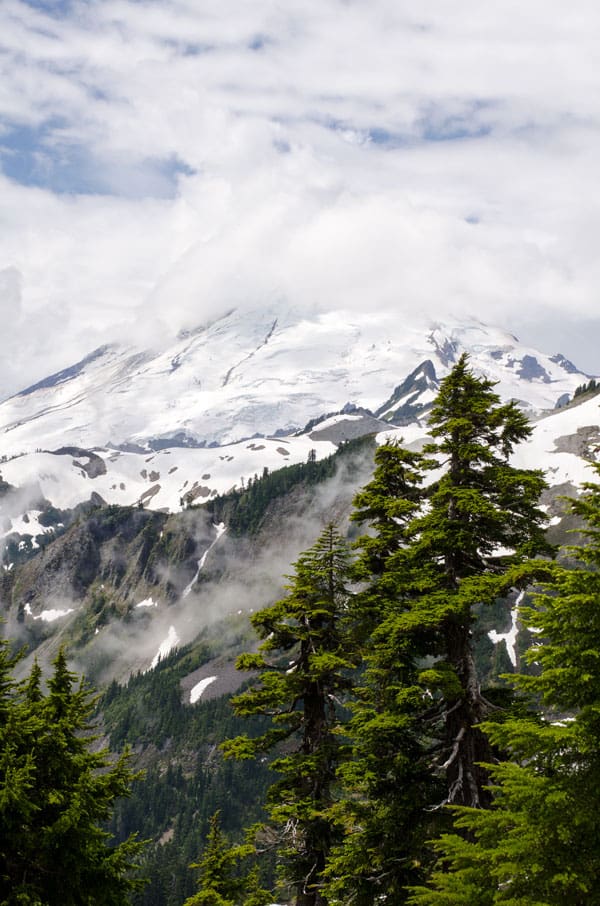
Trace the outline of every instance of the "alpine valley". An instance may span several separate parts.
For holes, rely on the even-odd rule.
[[[354,494],[371,478],[375,445],[395,437],[416,451],[427,441],[427,417],[441,380],[466,351],[473,372],[493,380],[502,400],[516,400],[533,424],[532,437],[517,448],[513,462],[522,467],[544,469],[549,487],[543,497],[552,541],[563,541],[575,518],[565,514],[564,494],[574,496],[600,456],[600,411],[595,381],[560,354],[549,355],[521,344],[513,335],[475,320],[437,323],[378,313],[295,311],[279,305],[252,311],[231,310],[211,322],[142,348],[134,343],[104,346],[0,403],[0,536],[2,547],[0,598],[5,634],[27,649],[21,668],[26,672],[35,656],[45,666],[63,645],[73,665],[104,692],[101,726],[113,749],[129,742],[149,777],[117,815],[113,830],[121,840],[133,829],[154,840],[151,882],[139,903],[177,906],[195,887],[187,866],[196,856],[215,808],[223,809],[225,829],[233,834],[258,817],[267,779],[267,767],[224,764],[215,744],[240,728],[228,711],[227,698],[244,680],[232,667],[237,654],[255,645],[247,615],[280,597],[292,564],[331,520],[352,537],[349,520]],[[476,646],[484,677],[514,670],[527,635],[511,597],[483,617]]]

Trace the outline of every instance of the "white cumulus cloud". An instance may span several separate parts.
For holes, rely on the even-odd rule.
[[[86,354],[96,345],[134,330],[143,341],[201,321],[225,308],[282,298],[297,306],[395,308],[404,318],[417,309],[434,315],[473,313],[565,351],[590,370],[600,370],[593,343],[600,269],[595,241],[600,229],[600,193],[595,176],[600,149],[600,97],[594,37],[600,25],[600,8],[587,0],[574,0],[565,8],[535,0],[528,4],[438,0],[421,7],[393,0],[309,0],[208,3],[189,0],[108,0],[94,4],[76,0],[51,14],[21,0],[5,0],[0,8],[0,309],[5,327],[0,334],[0,395],[7,395]]]

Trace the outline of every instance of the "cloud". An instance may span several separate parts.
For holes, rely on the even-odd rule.
[[[95,345],[135,329],[151,338],[202,320],[231,305],[260,304],[281,297],[298,306],[397,307],[405,316],[417,308],[438,316],[474,313],[516,331],[537,321],[558,324],[567,311],[573,325],[594,320],[600,273],[595,240],[600,224],[600,191],[596,188],[600,111],[593,35],[600,22],[600,10],[588,0],[574,0],[566,12],[535,0],[524,9],[513,3],[435,3],[422,10],[389,0],[299,0],[283,6],[273,0],[213,7],[190,0],[74,2],[51,9],[49,4],[5,0],[0,10],[3,49],[0,64],[0,185],[3,199],[0,266],[21,273],[21,309],[1,341],[0,385],[6,394],[84,355]],[[579,345],[574,327],[566,353],[576,358]]]

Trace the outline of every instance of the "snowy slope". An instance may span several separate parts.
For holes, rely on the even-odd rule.
[[[576,488],[586,481],[595,481],[595,474],[589,464],[600,461],[600,395],[563,409],[535,422],[530,440],[522,445],[515,451],[514,460],[515,464],[527,468],[543,468],[546,474],[546,479],[551,486],[569,484]]]
[[[405,323],[405,317],[384,313],[334,313],[304,315],[279,306],[252,312],[232,311],[212,323],[153,350],[113,346],[103,347],[80,362],[0,404],[0,457],[72,445],[88,448],[136,444],[142,447],[179,444],[229,444],[249,437],[292,433],[323,413],[339,411],[348,402],[374,411],[383,406],[389,418],[395,405],[384,405],[410,372],[428,359],[437,379],[445,374],[463,351],[469,351],[474,369],[499,382],[498,391],[505,398],[519,399],[527,410],[535,413],[552,408],[587,378],[559,356],[550,357],[522,345],[508,333],[473,321],[445,325]],[[425,390],[432,396],[435,381]]]
[[[549,413],[532,422],[532,436],[516,448],[511,461],[517,467],[543,470],[550,488],[568,485],[576,491],[585,481],[594,481],[596,476],[590,464],[600,461],[600,395]],[[395,440],[403,443],[409,448],[420,449],[427,440],[426,426],[409,425],[404,427],[385,430],[377,435],[377,442],[382,443]]]
[[[306,462],[310,451],[314,449],[318,460],[329,455],[337,449],[332,442],[303,437],[255,440],[222,447],[193,449],[175,448],[144,454],[114,450],[94,450],[94,456],[102,460],[106,471],[93,477],[83,468],[88,458],[65,453],[61,455],[43,452],[20,456],[0,465],[1,477],[13,487],[30,490],[23,492],[23,501],[44,498],[60,509],[69,509],[86,500],[95,492],[106,502],[124,505],[142,504],[152,509],[179,510],[185,502],[201,503],[213,496],[241,486],[267,468],[271,471],[293,463]],[[22,518],[12,518],[10,526],[5,525],[1,535],[16,531],[34,534],[36,510],[29,513],[31,522],[24,524]]]
[[[62,448],[62,452],[31,452],[0,463],[0,476],[17,491],[0,498],[0,538],[15,534],[34,537],[45,532],[39,501],[48,500],[59,509],[66,510],[95,495],[109,503],[142,505],[151,509],[179,510],[186,501],[202,502],[262,474],[265,467],[272,471],[289,464],[306,461],[313,449],[318,460],[334,451],[338,442],[361,428],[370,431],[383,423],[356,410],[316,420],[303,434],[285,437],[255,438],[217,447],[192,448],[174,447],[153,451],[128,451],[104,446],[87,450]],[[576,492],[581,483],[594,477],[589,463],[600,461],[600,394],[552,411],[534,421],[531,439],[518,447],[513,459],[516,465],[543,469],[556,494]],[[143,585],[133,600],[133,609],[142,613],[149,634],[134,665],[129,649],[121,656],[131,669],[151,669],[180,643],[189,639],[191,630],[179,611],[167,611],[166,602]],[[25,626],[63,627],[78,616],[71,599],[54,601],[42,611],[25,611]],[[182,583],[181,604],[198,593],[197,583],[206,560],[214,556],[213,548],[222,541],[226,526],[214,524],[210,539],[195,553],[196,571]],[[505,623],[490,630],[490,639],[497,644],[505,644],[513,665],[517,661],[518,601],[513,601]],[[194,679],[187,691],[190,703],[222,693],[221,672],[212,665]],[[426,423],[417,421],[402,427],[387,427],[376,436],[379,443],[392,438],[401,439],[408,446],[418,450],[427,439]],[[499,336],[484,329],[485,344],[476,351],[479,363],[486,362],[510,375],[509,359],[515,352],[492,355],[494,348],[488,341]],[[540,387],[531,382],[539,397],[551,382],[540,380]],[[425,370],[424,390],[431,392],[430,368]],[[12,565],[6,558],[4,570],[19,569],[18,561]],[[546,504],[551,515],[556,512],[549,497]],[[100,644],[107,628],[98,629]],[[397,401],[403,405],[407,402],[401,393]],[[103,356],[91,363],[94,367]]]
[[[214,448],[175,448],[143,453],[98,448],[87,454],[37,452],[17,457],[0,465],[0,476],[12,486],[21,489],[12,513],[1,500],[0,509],[3,519],[0,537],[13,533],[36,535],[45,531],[38,521],[40,499],[45,499],[61,510],[70,509],[95,494],[107,503],[137,505],[174,512],[190,502],[201,503],[218,494],[243,485],[266,469],[273,471],[283,466],[306,461],[311,450],[319,460],[335,451],[337,442],[330,439],[332,430],[337,429],[341,437],[344,426],[353,427],[362,420],[360,416],[350,414],[326,419],[308,433],[293,437],[256,439]],[[577,487],[594,476],[588,464],[600,459],[600,395],[576,405],[554,411],[534,423],[532,438],[516,449],[514,463],[527,468],[543,468],[550,486],[570,485]],[[426,439],[426,425],[414,424],[382,431],[376,436],[379,443],[396,438],[411,447],[420,448]],[[372,420],[366,422],[369,430],[377,423]]]
[[[62,511],[88,500],[174,511],[191,502],[201,502],[284,465],[306,461],[313,449],[318,460],[332,453],[341,441],[380,429],[388,421],[406,426],[391,433],[418,447],[425,433],[427,409],[442,378],[464,350],[469,353],[473,369],[497,382],[501,397],[518,399],[532,417],[546,410],[553,414],[537,422],[532,440],[518,451],[516,459],[525,465],[546,468],[551,484],[580,484],[587,476],[584,458],[595,458],[599,406],[594,399],[572,408],[553,411],[556,401],[570,394],[587,378],[559,356],[550,357],[522,345],[508,333],[473,321],[450,325],[402,324],[389,314],[300,314],[281,307],[251,312],[233,312],[156,350],[109,346],[0,404],[0,477],[20,492],[0,501],[0,536],[43,534],[39,508],[47,501]],[[304,434],[294,430],[307,424]]]

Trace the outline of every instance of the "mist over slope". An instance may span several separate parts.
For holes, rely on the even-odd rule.
[[[327,460],[291,467],[264,477],[247,488],[171,515],[138,507],[100,506],[88,508],[64,531],[39,548],[18,552],[18,562],[4,563],[0,577],[0,590],[7,633],[46,661],[62,643],[87,673],[104,682],[113,677],[124,679],[132,672],[150,669],[174,647],[189,644],[207,625],[263,607],[281,594],[292,563],[331,519],[346,527],[354,493],[368,480],[372,466],[373,441],[369,437],[347,445]]]

